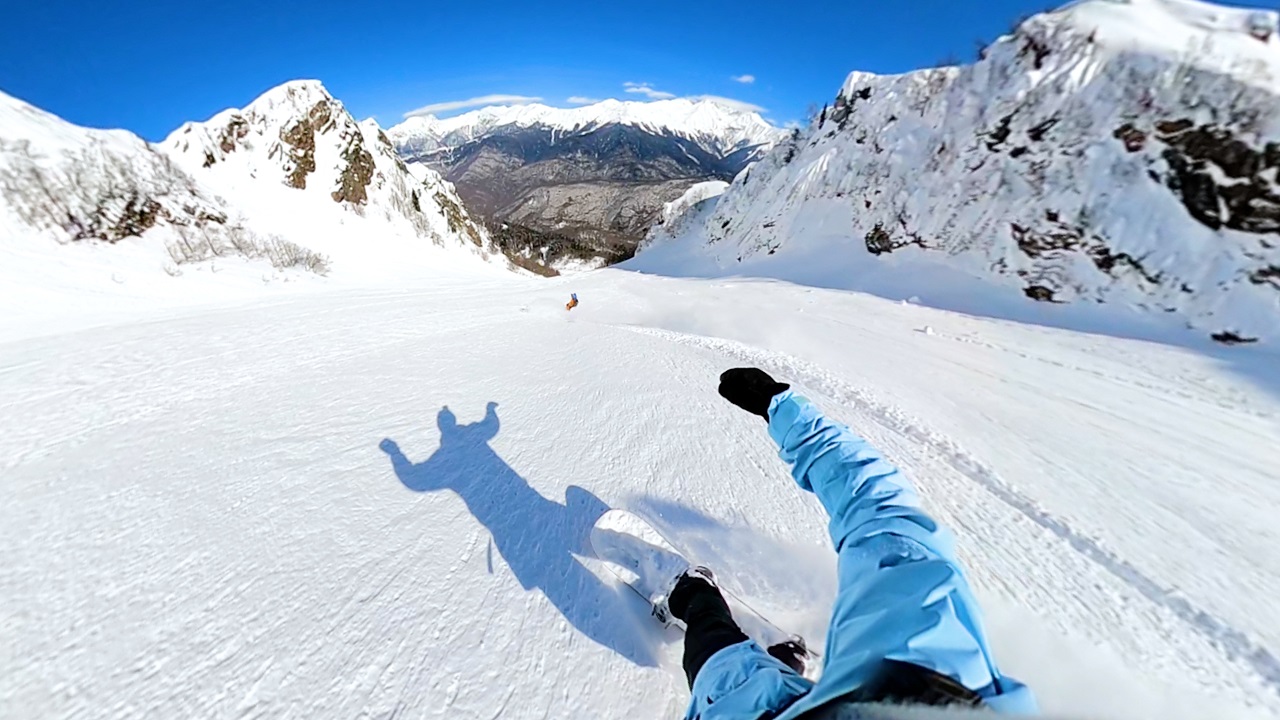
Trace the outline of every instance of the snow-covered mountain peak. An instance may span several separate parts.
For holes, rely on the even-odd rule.
[[[348,146],[341,155],[350,155],[350,144],[359,142],[359,128],[342,105],[317,81],[303,80],[286,83],[264,93],[242,109],[227,109],[204,122],[187,122],[167,138],[161,145],[180,159],[199,162],[200,167],[208,168],[234,157],[256,167],[263,159],[285,168],[287,185],[300,189],[306,189],[308,176],[315,170],[316,135],[331,135],[338,143]]]
[[[184,166],[228,195],[263,204],[263,195],[279,195],[281,188],[306,194],[319,213],[328,213],[333,204],[365,217],[377,217],[444,246],[459,244],[473,251],[487,252],[488,241],[483,229],[469,218],[453,188],[432,170],[411,173],[375,120],[357,121],[317,80],[293,81],[267,91],[244,108],[224,110],[204,123],[186,123],[167,138],[161,146]],[[279,198],[282,203],[296,203],[293,192]]]
[[[541,126],[561,132],[586,132],[609,125],[629,125],[660,135],[671,134],[694,140],[711,152],[727,155],[745,148],[771,146],[785,133],[767,122],[756,112],[734,108],[715,100],[676,99],[648,102],[610,100],[577,108],[556,108],[538,104],[487,107],[450,118],[440,119],[433,116],[413,117],[390,129],[389,133],[396,145],[427,149],[458,146],[501,128],[511,126],[522,128]]]
[[[244,108],[243,112],[252,112],[265,115],[273,112],[288,113],[309,109],[320,103],[327,103],[342,107],[342,103],[332,96],[319,80],[294,80],[266,91]]]
[[[1280,13],[1270,10],[1226,7],[1196,0],[1078,0],[1056,11],[1035,16],[1020,28],[1014,39],[1021,43],[1042,39],[1046,44],[1034,49],[1039,53],[1050,52],[1055,36],[1062,32],[1087,39],[1097,55],[1142,54],[1156,61],[1173,62],[1206,71],[1225,74],[1243,82],[1275,91],[1280,88]]]
[[[41,135],[52,138],[74,127],[53,115],[0,91],[0,127],[4,127],[4,138],[9,139],[29,139],[34,136]]]
[[[1103,47],[1165,54],[1193,64],[1230,59],[1232,65],[1239,66],[1243,60],[1261,60],[1272,65],[1280,60],[1280,41],[1276,37],[1280,15],[1277,11],[1228,7],[1195,0],[1079,0],[1041,18],[1065,23],[1077,31],[1090,36]]]
[[[74,125],[57,116],[0,91],[0,139],[11,142],[24,141],[32,144],[33,149],[46,152],[59,148],[79,147],[88,137],[113,138],[122,143],[144,145],[143,141],[131,133],[121,130],[95,130]]]
[[[37,237],[39,242],[104,241],[110,243],[153,235],[153,230],[167,239],[192,234],[217,242],[233,232],[243,236],[243,230],[220,198],[216,198],[168,158],[137,136],[124,130],[100,130],[81,127],[0,92],[0,238]]]
[[[1129,63],[1136,62],[1135,56],[1146,56],[1147,62],[1169,63],[1230,76],[1237,81],[1280,92],[1280,12],[1249,8],[1234,8],[1196,0],[1076,0],[1060,8],[1029,17],[1010,34],[1000,38],[983,53],[983,58],[1001,61],[1000,55],[1011,51],[1018,56],[1034,55],[1035,69],[1044,71],[1046,63],[1064,68],[1070,63],[1047,63],[1050,54],[1078,54],[1085,49],[1094,61],[1113,60],[1125,54]],[[882,76],[856,70],[849,75],[843,87],[845,94]],[[907,73],[916,77],[955,69],[937,68]],[[1093,78],[1085,67],[1079,74],[1080,83]]]
[[[721,268],[851,288],[894,288],[893,292],[943,298],[946,285],[982,278],[1043,303],[1104,303],[1136,307],[1201,328],[1223,343],[1280,340],[1280,55],[1276,13],[1220,7],[1190,0],[1086,0],[1029,19],[992,45],[975,65],[932,69],[895,76],[851,73],[832,104],[805,133],[785,141],[735,181],[719,200],[690,206],[691,216],[656,231],[651,248],[699,246],[681,261],[703,257]],[[934,302],[973,312],[959,293]]]
[[[425,135],[438,136],[443,134],[440,129],[440,121],[434,116],[426,115],[424,116],[413,116],[392,127],[389,131],[393,136],[397,134],[412,135]]]

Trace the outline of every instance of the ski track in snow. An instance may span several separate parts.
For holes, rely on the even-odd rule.
[[[1172,612],[1223,652],[1228,659],[1245,665],[1273,691],[1280,696],[1280,660],[1248,634],[1234,627],[1145,575],[1139,568],[1039,506],[1035,500],[1019,493],[993,471],[949,438],[923,427],[897,409],[882,403],[866,390],[858,388],[811,364],[780,353],[764,351],[731,341],[652,328],[630,327],[635,332],[665,338],[674,343],[705,348],[792,380],[796,384],[813,390],[844,405],[868,411],[879,424],[932,450],[959,472],[982,486],[994,496],[1053,534],[1154,603]]]

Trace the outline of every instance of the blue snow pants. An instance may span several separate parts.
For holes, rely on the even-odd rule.
[[[815,494],[830,516],[829,532],[838,555],[838,591],[826,641],[826,665],[817,683],[802,678],[750,640],[722,649],[711,657],[695,677],[687,720],[757,720],[763,716],[790,720],[842,698],[870,681],[886,659],[916,664],[946,676],[977,692],[991,710],[1030,715],[1038,709],[1028,687],[1000,673],[991,655],[977,605],[957,559],[952,536],[925,513],[909,480],[871,445],[848,428],[827,419],[807,400],[787,390],[774,398],[769,408],[769,432],[799,487]]]

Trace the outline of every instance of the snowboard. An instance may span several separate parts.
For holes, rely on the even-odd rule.
[[[626,510],[611,509],[597,520],[590,533],[592,547],[598,559],[626,585],[648,603],[655,618],[664,625],[684,631],[685,627],[681,621],[665,612],[664,600],[679,575],[692,566],[691,562],[645,519]],[[805,650],[809,672],[816,668],[819,655],[808,648],[802,637],[784,631],[738,596],[720,587],[735,620],[746,634],[764,648],[783,642],[797,642]]]

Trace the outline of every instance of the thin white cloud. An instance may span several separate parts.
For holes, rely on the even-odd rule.
[[[652,88],[649,83],[643,83],[627,82],[623,84],[626,93],[641,94],[652,100],[662,100],[676,98],[674,94]]]
[[[711,95],[697,95],[686,98],[695,101],[709,101],[736,110],[746,112],[755,112],[760,113],[765,112],[765,108],[755,104],[726,97]]]
[[[462,100],[442,102],[426,105],[403,114],[405,118],[417,116],[430,115],[468,108],[496,105],[519,105],[540,102],[544,98],[507,94],[493,94]]]
[[[797,120],[790,120],[783,124],[784,129],[804,129],[804,124]]]
[[[753,84],[756,80],[756,76],[749,74],[742,74],[744,75],[732,76],[730,79],[735,82],[742,84]]]
[[[593,98],[581,96],[571,96],[565,101],[571,104],[582,105],[588,105],[603,102],[602,99]]]

